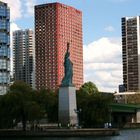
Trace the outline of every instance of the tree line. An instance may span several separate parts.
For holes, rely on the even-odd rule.
[[[47,119],[48,121],[49,122],[54,123],[58,123],[58,91],[54,91],[47,89],[41,89],[40,91],[34,90],[28,85],[25,83],[21,81],[17,81],[12,85],[10,86],[9,90],[5,95],[1,95],[0,98],[0,129],[6,129],[15,127],[19,122],[21,122],[23,127],[23,130],[26,130],[26,126],[28,121],[30,124],[34,124],[34,122],[39,122],[39,120],[43,119]],[[109,121],[110,113],[110,106],[109,106],[112,101],[112,96],[106,96],[100,93],[97,88],[95,84],[91,82],[86,82],[80,89],[76,91],[77,101],[77,107],[79,111],[78,115],[79,119],[79,122],[82,127],[102,127],[104,123]]]

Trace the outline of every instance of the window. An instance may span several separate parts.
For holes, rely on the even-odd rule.
[[[6,20],[0,19],[0,29],[6,29]]]
[[[7,9],[7,19],[10,19],[10,9]]]
[[[6,60],[2,59],[0,59],[0,69],[6,69],[6,65],[7,66]]]
[[[6,16],[6,10],[7,10],[5,6],[0,6],[0,16]]]
[[[6,42],[10,43],[10,37],[6,35],[8,34],[1,32],[0,35],[0,42],[3,43],[8,43]]]
[[[9,82],[8,73],[0,73],[0,83],[5,83]]]
[[[7,56],[8,54],[8,50],[7,46],[1,46],[0,49],[0,56]],[[9,50],[10,52],[10,49]],[[9,54],[10,54],[10,53],[9,52]],[[10,56],[9,55],[9,57],[10,57]]]

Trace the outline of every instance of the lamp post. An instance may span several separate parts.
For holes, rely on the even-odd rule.
[[[110,123],[108,124],[110,129],[112,126],[112,109],[110,107],[110,113],[109,122]]]

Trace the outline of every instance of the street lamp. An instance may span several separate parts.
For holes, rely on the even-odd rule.
[[[112,109],[110,107],[110,113],[109,124],[109,128],[113,127],[112,126],[111,122],[112,124]]]

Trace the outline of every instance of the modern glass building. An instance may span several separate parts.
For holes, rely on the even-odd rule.
[[[7,5],[7,4],[0,1],[0,95],[5,94],[8,88],[10,80],[10,10]]]

